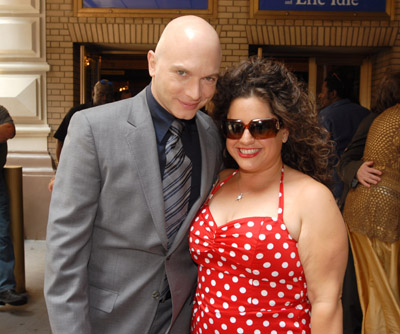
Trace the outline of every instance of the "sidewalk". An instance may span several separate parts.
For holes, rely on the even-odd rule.
[[[24,246],[25,248],[25,280],[28,297],[28,304],[21,306],[9,306],[11,305],[0,306],[0,333],[15,334],[25,334],[29,333],[42,334],[47,334],[51,333],[47,312],[43,295],[44,268],[45,254],[45,241],[41,240],[25,240]]]

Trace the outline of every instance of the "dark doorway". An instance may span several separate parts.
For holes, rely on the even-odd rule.
[[[148,72],[147,59],[147,51],[123,50],[113,49],[90,45],[86,45],[84,65],[86,86],[86,101],[90,100],[91,91],[94,85],[98,80],[105,79],[109,80],[113,82],[115,99],[120,99],[122,91],[130,91],[132,96],[136,95],[150,83],[151,79]]]
[[[330,48],[284,47],[275,47],[264,45],[249,45],[249,56],[260,55],[265,58],[271,58],[282,62],[301,80],[308,84],[311,79],[309,71],[310,59],[312,59],[316,67],[313,73],[314,77],[312,79],[315,84],[316,92],[316,97],[320,93],[323,81],[329,73],[336,72],[345,81],[348,88],[348,98],[354,102],[359,103],[360,89],[360,78],[361,66],[363,59],[374,50],[350,50],[347,48]]]

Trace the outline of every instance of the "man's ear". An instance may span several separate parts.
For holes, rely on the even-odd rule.
[[[333,90],[329,92],[329,95],[330,99],[334,100],[338,98],[337,90],[333,89]]]
[[[150,50],[147,55],[148,64],[148,68],[149,74],[152,78],[153,77],[155,76],[156,66],[156,56],[154,51]]]

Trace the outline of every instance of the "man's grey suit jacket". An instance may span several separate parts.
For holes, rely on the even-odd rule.
[[[199,111],[196,118],[202,153],[201,182],[201,196],[191,209],[170,250],[167,249],[167,237],[164,224],[164,204],[154,127],[146,100],[145,90],[133,98],[77,112],[72,119],[61,156],[51,201],[47,233],[47,254],[45,280],[45,296],[51,325],[54,333],[135,333],[147,333],[155,315],[159,301],[159,294],[166,271],[171,289],[173,308],[171,333],[182,334],[189,332],[193,296],[198,270],[190,257],[188,245],[188,228],[198,209],[206,198],[221,166],[222,148],[217,129],[208,116]]]

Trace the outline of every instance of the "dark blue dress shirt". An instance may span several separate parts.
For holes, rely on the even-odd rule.
[[[181,139],[185,153],[192,162],[192,168],[191,191],[189,203],[189,210],[194,203],[200,195],[201,173],[201,153],[200,142],[197,128],[195,118],[188,120],[181,120],[185,125]],[[161,177],[163,176],[166,162],[165,149],[166,144],[171,133],[168,131],[172,123],[176,118],[162,107],[155,99],[151,92],[151,84],[146,87],[146,97],[155,129]]]

